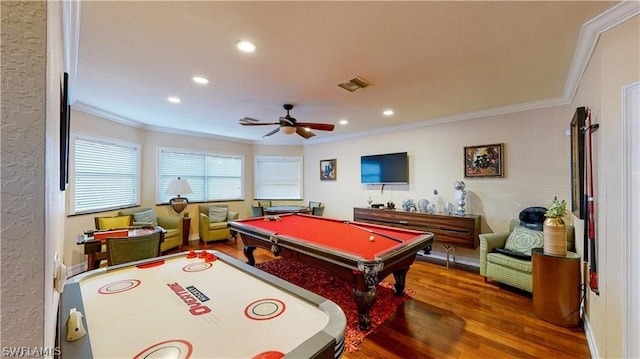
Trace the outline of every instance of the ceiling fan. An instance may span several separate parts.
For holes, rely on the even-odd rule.
[[[291,134],[296,133],[306,139],[316,135],[311,130],[333,131],[335,126],[331,124],[299,122],[294,118],[290,116],[289,112],[294,106],[290,104],[284,104],[283,107],[287,112],[286,116],[280,117],[279,122],[271,123],[265,123],[255,119],[248,117],[243,118],[239,120],[239,123],[244,126],[280,125],[279,127],[263,136],[264,137],[270,136],[281,130],[286,134]]]

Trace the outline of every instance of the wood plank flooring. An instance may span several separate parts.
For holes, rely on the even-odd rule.
[[[343,354],[345,359],[383,358],[387,359],[404,358],[489,358],[493,359],[512,358],[591,358],[584,331],[580,328],[568,329],[548,323],[536,317],[533,313],[531,295],[492,282],[486,283],[479,274],[439,265],[417,260],[408,272],[405,287],[415,291],[415,297],[404,304],[374,333],[367,336],[357,352]],[[244,261],[241,240],[214,243],[204,246],[194,241],[190,242],[190,249],[214,249]],[[257,248],[254,254],[258,263],[274,259],[270,252]],[[393,282],[391,275],[387,280]]]

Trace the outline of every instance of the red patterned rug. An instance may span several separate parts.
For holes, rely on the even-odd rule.
[[[323,271],[299,262],[283,259],[277,259],[255,266],[262,270],[331,300],[341,307],[345,314],[347,321],[347,326],[345,334],[345,349],[349,352],[357,351],[359,346],[367,335],[375,331],[377,327],[381,324],[395,311],[398,306],[414,296],[414,292],[406,288],[403,297],[394,296],[393,284],[386,282],[382,282],[378,285],[376,302],[370,312],[371,324],[371,329],[365,332],[358,329],[358,314],[356,305],[352,295],[352,287],[342,281]]]

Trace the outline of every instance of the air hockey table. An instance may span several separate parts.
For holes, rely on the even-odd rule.
[[[343,354],[346,320],[343,312],[335,303],[306,290],[259,270],[217,251],[198,251],[197,256],[187,252],[85,272],[68,280],[61,295],[58,327],[61,358],[338,358]]]
[[[306,263],[327,272],[351,285],[358,310],[359,329],[365,331],[370,329],[371,321],[369,314],[376,300],[376,285],[392,273],[395,281],[395,294],[399,296],[403,295],[406,275],[416,256],[417,252],[430,246],[434,237],[433,233],[400,228],[295,213],[276,216],[257,217],[232,221],[227,224],[233,233],[240,234],[244,245],[244,253],[250,265],[256,263],[252,252],[258,247],[270,250],[276,255]]]

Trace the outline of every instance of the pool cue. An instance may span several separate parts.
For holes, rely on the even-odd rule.
[[[345,221],[345,223],[354,227],[368,232],[372,234],[378,235],[392,240],[400,243],[404,243],[405,242],[399,239],[382,233],[376,232],[367,228],[356,225],[348,221]]]
[[[588,171],[587,175],[589,180],[587,193],[588,201],[588,223],[589,255],[589,288],[597,295],[599,295],[597,275],[596,241],[595,220],[595,203],[593,183],[593,172],[592,133],[600,126],[591,124],[591,112],[588,108],[587,117],[587,122],[585,126],[589,136],[588,143]]]

